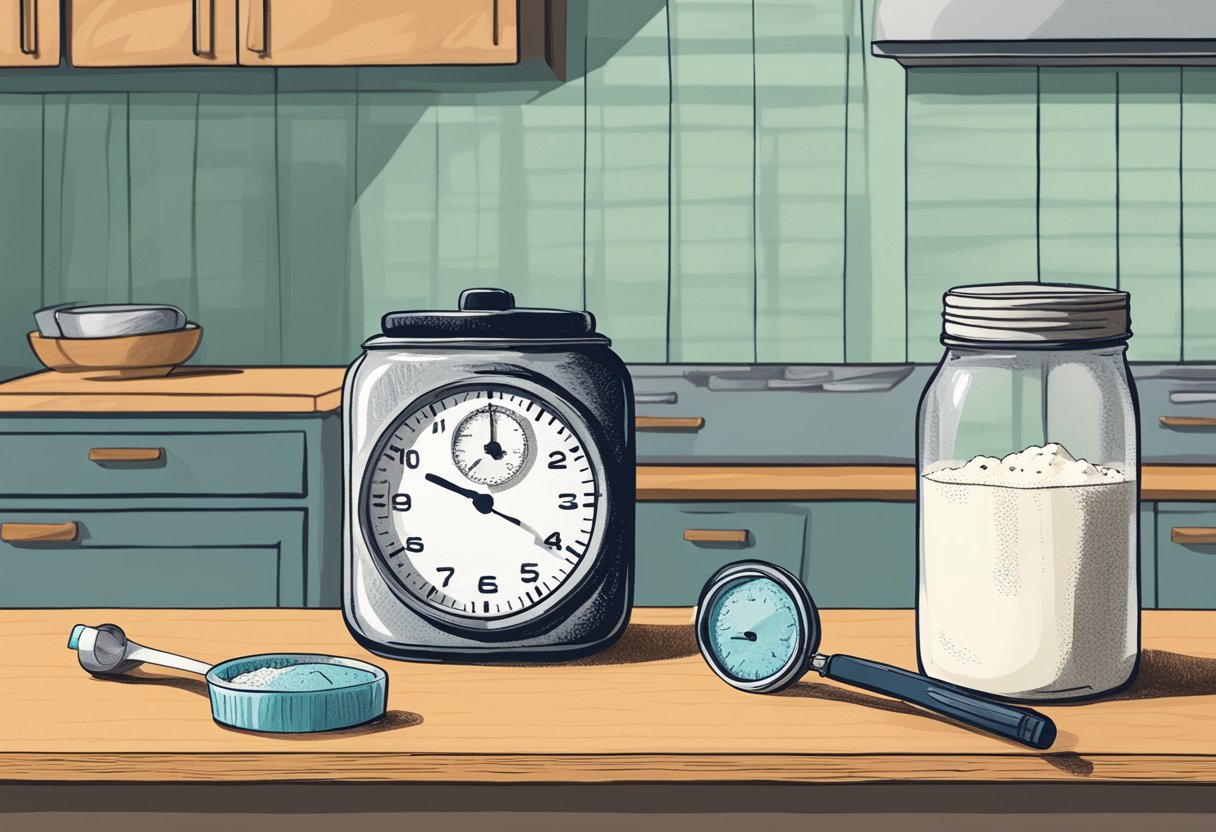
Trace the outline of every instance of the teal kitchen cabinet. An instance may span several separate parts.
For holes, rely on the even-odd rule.
[[[818,606],[854,608],[908,608],[914,606],[916,589],[916,512],[914,503],[870,502],[825,502],[811,504],[807,563],[802,576]]]
[[[250,370],[194,368],[163,379],[93,382],[45,373],[0,383],[0,607],[130,606],[135,607],[337,607],[340,582],[340,368],[267,368]]]
[[[1139,521],[1139,534],[1140,540],[1139,563],[1141,607],[1145,609],[1152,609],[1158,607],[1157,588],[1157,566],[1156,509],[1154,503],[1143,503],[1140,508]]]
[[[1157,510],[1156,545],[1157,568],[1156,573],[1157,606],[1164,609],[1211,609],[1216,607],[1216,507],[1209,503],[1160,503]]]
[[[0,607],[253,607],[304,606],[305,590],[304,533],[307,513],[302,510],[72,511],[4,512],[5,531],[43,526],[68,527],[72,540],[0,541]]]
[[[807,510],[799,505],[752,503],[639,503],[637,507],[635,604],[642,606],[678,606],[695,604],[706,580],[722,566],[741,559],[761,559],[775,563],[797,574],[801,574],[806,543]]]
[[[915,506],[909,503],[852,501],[805,503],[639,503],[637,518],[637,564],[634,602],[641,606],[670,606],[694,604],[706,580],[719,567],[738,560],[757,559],[773,562],[801,576],[820,607],[912,607],[915,596]]]

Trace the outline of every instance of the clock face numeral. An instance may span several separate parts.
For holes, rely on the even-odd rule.
[[[595,559],[604,519],[604,497],[598,456],[585,443],[582,429],[553,404],[510,385],[455,388],[405,411],[380,438],[365,474],[361,505],[365,536],[382,571],[417,602],[456,617],[489,620],[533,615],[556,604],[575,587]]]

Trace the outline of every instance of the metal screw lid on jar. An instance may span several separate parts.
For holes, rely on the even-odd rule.
[[[588,337],[595,333],[595,319],[591,313],[565,310],[534,308],[517,308],[512,292],[495,288],[472,288],[461,292],[457,310],[396,311],[382,317],[382,333],[393,338],[417,339],[438,338],[517,340],[542,339],[575,339]]]
[[[1129,292],[1093,286],[1037,283],[1001,283],[955,287],[944,294],[943,329],[941,340],[944,345],[981,347],[1004,346],[1037,349],[1117,344],[1130,338]]]

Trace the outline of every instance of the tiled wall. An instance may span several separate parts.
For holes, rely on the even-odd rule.
[[[346,363],[386,309],[451,304],[462,287],[503,284],[529,304],[591,308],[627,360],[638,362],[877,362],[937,359],[941,291],[960,282],[1043,278],[1121,285],[1134,291],[1134,358],[1216,360],[1216,148],[1216,69],[1054,70],[915,70],[868,55],[873,0],[570,0],[570,81],[559,85],[531,68],[274,70],[0,70],[0,371],[11,373],[33,366],[24,338],[34,307],[65,300],[164,301],[181,305],[207,329],[198,361],[222,363]]]

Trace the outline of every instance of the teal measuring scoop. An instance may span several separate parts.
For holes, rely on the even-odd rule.
[[[387,677],[384,670],[365,661],[328,655],[276,653],[233,658],[213,666],[197,660],[140,645],[130,640],[119,626],[105,623],[94,627],[78,624],[72,629],[67,646],[75,650],[82,668],[100,678],[119,676],[143,663],[155,664],[205,676],[215,722],[244,730],[280,733],[306,733],[335,730],[368,723],[384,715],[387,696]]]

